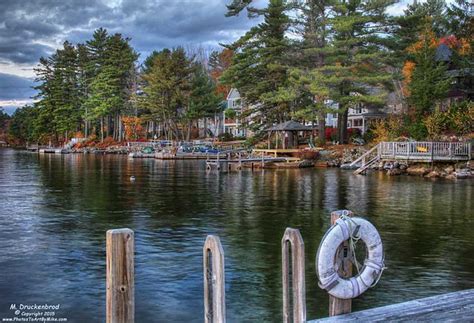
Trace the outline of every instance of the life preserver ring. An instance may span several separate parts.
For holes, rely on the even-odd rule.
[[[342,299],[349,299],[357,297],[375,284],[380,277],[384,268],[384,257],[382,241],[378,232],[374,226],[367,220],[357,217],[351,217],[342,216],[336,222],[327,232],[323,238],[318,249],[316,260],[316,268],[321,288],[325,289],[333,296]],[[343,242],[354,237],[362,239],[366,245],[367,255],[362,268],[357,275],[348,279],[340,276],[336,267],[335,260],[337,249]]]

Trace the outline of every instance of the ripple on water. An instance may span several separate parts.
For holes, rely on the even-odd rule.
[[[225,250],[227,309],[229,321],[281,321],[281,264],[280,247],[281,237],[286,227],[299,227],[305,240],[307,272],[307,298],[308,317],[327,316],[327,296],[318,288],[315,280],[314,257],[320,240],[329,225],[329,211],[346,207],[365,216],[377,226],[384,241],[388,269],[377,287],[354,301],[354,309],[362,309],[457,290],[474,287],[474,243],[472,210],[473,192],[472,181],[445,182],[406,177],[392,178],[378,173],[367,176],[354,176],[350,173],[333,169],[321,170],[245,171],[232,173],[206,172],[203,162],[132,160],[119,156],[67,155],[40,155],[2,149],[0,155],[0,316],[6,313],[7,305],[13,302],[31,303],[38,302],[61,303],[71,322],[103,321],[105,312],[105,231],[112,228],[129,227],[135,231],[136,255],[136,309],[138,322],[201,322],[203,314],[202,246],[207,234],[219,234]],[[135,182],[128,180],[133,174]]]

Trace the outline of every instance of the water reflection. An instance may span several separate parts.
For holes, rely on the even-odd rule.
[[[281,321],[281,267],[280,240],[286,226],[300,228],[306,246],[307,306],[309,318],[327,316],[327,295],[318,288],[315,280],[314,257],[321,238],[328,226],[330,210],[348,208],[366,216],[378,227],[384,240],[388,268],[379,285],[354,302],[354,308],[359,309],[403,301],[434,294],[474,287],[474,259],[472,255],[474,243],[472,211],[473,181],[448,182],[404,177],[391,178],[379,173],[364,177],[333,169],[266,170],[225,173],[207,172],[203,163],[176,161],[132,160],[119,156],[67,155],[63,156],[31,154],[0,149],[0,251],[0,315],[8,313],[9,303],[57,302],[62,304],[69,319],[74,322],[103,322],[105,312],[105,230],[116,227],[130,227],[136,231],[136,306],[138,322],[201,322],[203,314],[201,249],[206,235],[212,233],[219,234],[226,254],[226,290],[229,321]],[[131,175],[137,178],[133,183],[129,179]]]

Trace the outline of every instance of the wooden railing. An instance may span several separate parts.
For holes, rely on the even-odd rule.
[[[378,151],[379,155],[382,159],[395,159],[418,160],[434,161],[453,160],[469,160],[471,157],[471,142],[382,142],[377,146],[379,147]]]

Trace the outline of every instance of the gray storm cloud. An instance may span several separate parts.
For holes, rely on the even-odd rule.
[[[131,44],[141,55],[141,59],[154,50],[181,45],[194,46],[217,47],[219,43],[231,43],[258,21],[248,20],[245,14],[237,17],[225,18],[227,0],[179,0],[175,1],[161,0],[133,0],[111,1],[83,0],[1,0],[0,5],[0,65],[0,100],[15,99],[23,99],[31,96],[31,89],[27,92],[24,87],[25,83],[32,84],[31,80],[20,77],[11,78],[1,66],[9,66],[8,73],[15,73],[15,67],[19,70],[26,65],[34,66],[42,56],[48,56],[66,40],[76,43],[89,39],[96,28],[103,27],[113,33],[117,32],[132,39]],[[12,85],[18,83],[16,94]]]

